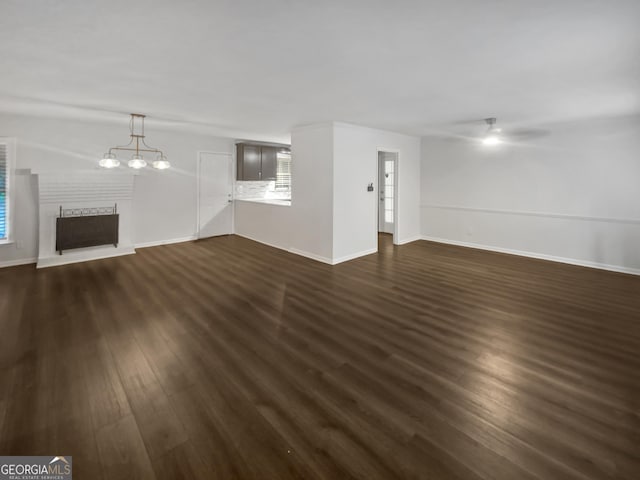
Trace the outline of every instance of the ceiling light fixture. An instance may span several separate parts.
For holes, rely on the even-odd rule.
[[[142,155],[136,154],[134,154],[131,159],[131,160],[128,161],[128,165],[130,168],[139,169],[146,167],[147,163],[143,158]]]
[[[114,168],[119,166],[120,162],[113,153],[108,153],[104,155],[104,157],[99,162],[99,166],[105,168]]]
[[[161,150],[148,146],[145,142],[144,125],[145,115],[132,113],[130,121],[130,135],[131,139],[128,145],[112,147],[103,157],[99,162],[100,167],[107,168],[114,168],[119,166],[120,162],[116,157],[114,151],[130,151],[135,152],[127,164],[130,168],[139,169],[146,167],[147,163],[140,152],[153,153],[158,155],[157,159],[152,162],[153,167],[160,170],[169,168],[170,164],[163,152]]]
[[[485,135],[482,140],[483,145],[494,146],[503,142],[500,136],[501,130],[495,126],[496,118],[492,117],[493,118],[486,118],[485,121],[489,127]]]

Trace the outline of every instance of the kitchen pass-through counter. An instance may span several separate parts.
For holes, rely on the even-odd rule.
[[[242,199],[238,199],[237,197],[236,201],[256,203],[267,204],[272,205],[283,206],[287,206],[287,207],[291,206],[291,199],[274,199],[264,198]]]

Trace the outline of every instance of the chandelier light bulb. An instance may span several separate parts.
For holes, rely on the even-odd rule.
[[[502,143],[502,140],[496,135],[489,135],[482,139],[482,141],[483,145],[492,146],[498,145],[498,144]]]
[[[170,168],[170,162],[164,157],[159,157],[158,159],[152,162],[152,164],[153,168],[157,169],[162,170]]]
[[[100,167],[109,169],[118,167],[120,164],[119,160],[116,158],[115,154],[111,153],[105,153],[103,157],[99,162]]]
[[[141,155],[137,154],[136,154],[132,156],[131,160],[129,160],[128,165],[130,168],[139,169],[146,167],[147,163],[142,157]]]

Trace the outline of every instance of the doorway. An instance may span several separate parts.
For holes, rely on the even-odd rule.
[[[379,239],[383,234],[391,235],[391,241],[395,240],[395,235],[397,216],[397,170],[398,152],[378,150],[378,199],[377,218]]]
[[[233,230],[233,215],[232,192],[233,184],[232,153],[199,152],[198,159],[198,179],[197,238],[203,238],[231,234]]]

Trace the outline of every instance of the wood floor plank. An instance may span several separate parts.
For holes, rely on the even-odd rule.
[[[153,462],[154,471],[158,480],[191,480],[195,478],[209,478],[213,480],[218,478],[222,478],[214,474],[209,465],[202,460],[198,453],[196,448],[191,440],[175,447]],[[232,479],[237,477],[228,476],[224,478]]]
[[[640,477],[640,283],[638,277],[422,241],[395,247],[387,235],[381,235],[379,252],[332,267],[232,235],[138,250],[136,255],[39,270],[24,265],[0,271],[0,453],[29,455],[72,454],[78,478],[329,479],[636,479]]]
[[[123,478],[139,480],[155,480],[156,476],[153,470],[134,417],[130,415],[125,417],[114,423],[99,428],[96,432],[96,439],[99,452],[103,475],[105,479],[118,478]]]
[[[226,432],[218,423],[215,416],[211,416],[206,396],[197,385],[187,390],[182,391],[171,396],[171,400],[178,415],[188,433],[190,439],[186,448],[192,447],[196,452],[200,460],[207,470],[207,475],[200,477],[215,480],[222,480],[232,478],[253,478],[252,472]]]
[[[97,342],[82,356],[81,361],[85,383],[87,387],[87,393],[94,429],[116,422],[131,413],[130,406],[113,358],[105,340]]]

